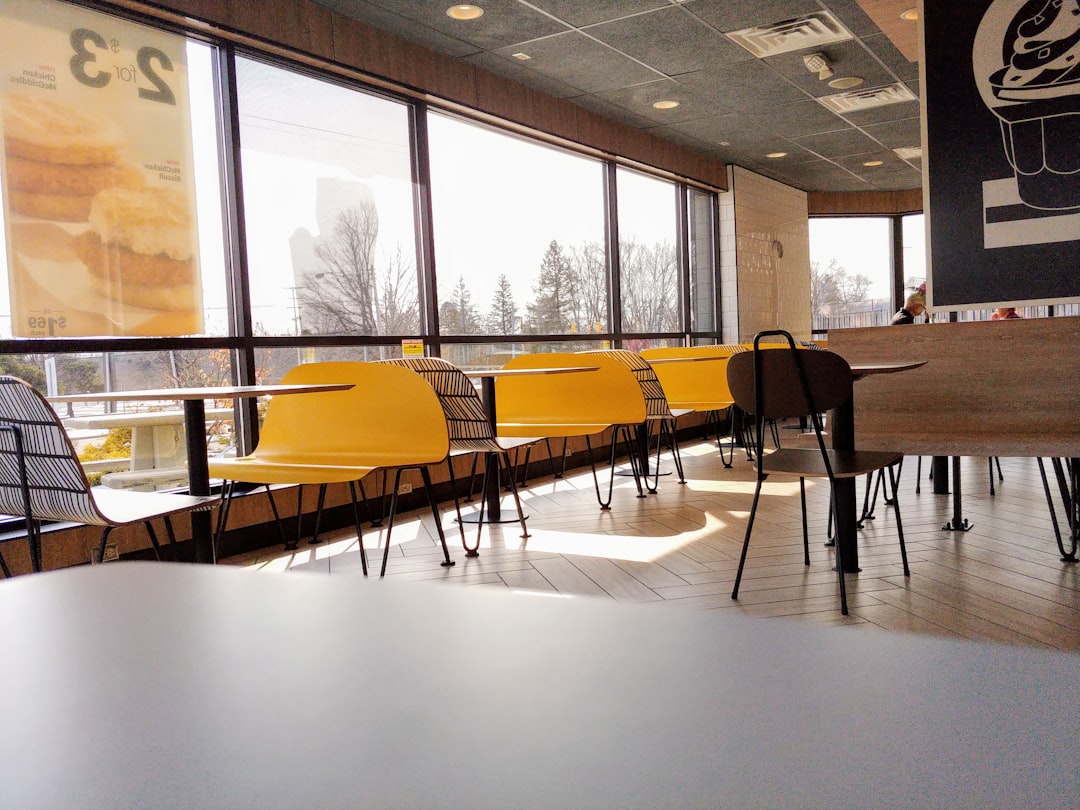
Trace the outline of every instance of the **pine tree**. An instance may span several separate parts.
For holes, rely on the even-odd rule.
[[[515,334],[517,321],[516,317],[517,311],[510,282],[506,274],[500,274],[487,319],[487,331],[492,334],[503,335]]]
[[[574,295],[574,288],[571,264],[556,240],[552,240],[544,254],[534,291],[534,302],[527,307],[530,321],[530,331],[537,334],[563,334],[571,331]]]

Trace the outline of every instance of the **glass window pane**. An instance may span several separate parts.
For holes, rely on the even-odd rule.
[[[619,168],[617,172],[622,328],[624,332],[674,332],[680,329],[679,305],[681,288],[676,257],[676,217],[674,184],[635,172]]]
[[[241,57],[236,61],[243,184],[253,324],[257,334],[415,335],[420,329],[407,106],[399,103]]]
[[[888,218],[810,218],[809,235],[811,274],[811,302],[814,331],[839,328],[884,325],[889,323],[896,308],[892,300],[891,223]]]
[[[718,330],[716,313],[717,295],[717,247],[714,242],[715,229],[713,224],[715,195],[691,188],[686,191],[689,224],[690,304],[691,321],[690,328],[694,333]]]
[[[433,219],[441,333],[445,335],[476,334],[560,334],[608,330],[607,264],[604,246],[602,165],[597,161],[432,112],[428,115]]]
[[[926,281],[926,274],[925,218],[923,214],[906,215],[902,219],[903,261],[905,279],[904,284],[905,289],[913,289]]]

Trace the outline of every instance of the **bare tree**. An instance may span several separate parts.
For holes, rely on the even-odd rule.
[[[632,239],[620,240],[621,288],[623,327],[627,332],[677,331],[679,327],[678,306],[678,278],[674,246],[670,243],[656,243],[651,247],[640,244]]]
[[[313,250],[322,270],[308,278],[298,291],[298,300],[305,332],[318,334],[393,335],[417,334],[420,326],[414,264],[406,258],[399,244],[384,266],[377,267],[374,260],[376,242],[379,230],[379,218],[375,202],[365,198],[359,204],[339,211],[330,235],[316,240]]]
[[[837,258],[832,258],[826,268],[822,270],[819,262],[811,262],[811,303],[812,313],[815,318],[825,318],[844,314],[850,311],[852,305],[866,300],[871,283],[870,279],[863,274],[850,275],[846,269],[839,265]]]
[[[608,294],[609,288],[606,255],[603,245],[597,242],[585,242],[579,246],[570,248],[571,271],[576,295],[573,300],[573,317],[579,332],[603,332],[608,326]]]

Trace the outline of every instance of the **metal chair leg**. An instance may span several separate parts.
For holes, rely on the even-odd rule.
[[[362,572],[364,576],[368,576],[368,566],[366,552],[364,546],[362,534],[362,528],[358,504],[356,489],[356,482],[349,481],[351,500],[354,516],[355,525],[357,530],[357,538],[361,556]]]
[[[762,485],[762,481],[758,480],[756,486],[753,500],[744,537],[744,541],[740,556],[736,577],[731,595],[732,600],[738,599],[737,598],[747,554],[748,546],[757,509]]]

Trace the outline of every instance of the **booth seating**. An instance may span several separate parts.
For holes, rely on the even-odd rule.
[[[368,572],[354,483],[377,469],[396,472],[380,576],[385,574],[403,470],[414,469],[420,471],[444,555],[444,567],[452,565],[427,466],[444,462],[449,452],[449,437],[442,407],[432,387],[412,370],[379,363],[347,362],[305,363],[290,370],[280,381],[284,384],[352,383],[352,389],[274,398],[269,404],[256,449],[250,455],[238,458],[217,458],[209,460],[210,475],[226,481],[224,506],[220,515],[214,543],[216,556],[237,482],[265,484],[269,495],[271,484],[298,484],[297,539],[291,542],[283,537],[287,549],[299,545],[302,489],[305,484],[319,484],[319,498],[313,542],[317,542],[319,521],[328,484],[349,483],[363,571]],[[271,494],[271,507],[278,518]]]
[[[721,420],[730,420],[734,403],[727,381],[727,361],[736,351],[736,347],[721,345],[708,346],[655,348],[643,350],[640,355],[647,361],[688,359],[695,362],[666,362],[656,363],[653,368],[671,407],[707,413],[707,419],[717,424],[717,444],[725,467],[731,468],[735,442],[734,430],[730,431],[729,455],[725,458],[719,428]],[[697,362],[702,357],[716,358],[714,360]]]
[[[620,440],[629,456],[639,497],[644,497],[637,454],[633,445],[633,428],[646,420],[646,403],[641,389],[631,370],[616,359],[597,354],[566,353],[521,354],[508,362],[504,369],[598,367],[596,371],[549,375],[500,376],[495,381],[497,405],[497,433],[501,437],[563,438],[563,457],[568,437],[583,437],[586,441],[598,502],[603,510],[609,509],[613,491],[615,461]],[[606,499],[601,493],[591,441],[591,437],[612,429],[610,461],[612,474]]]

